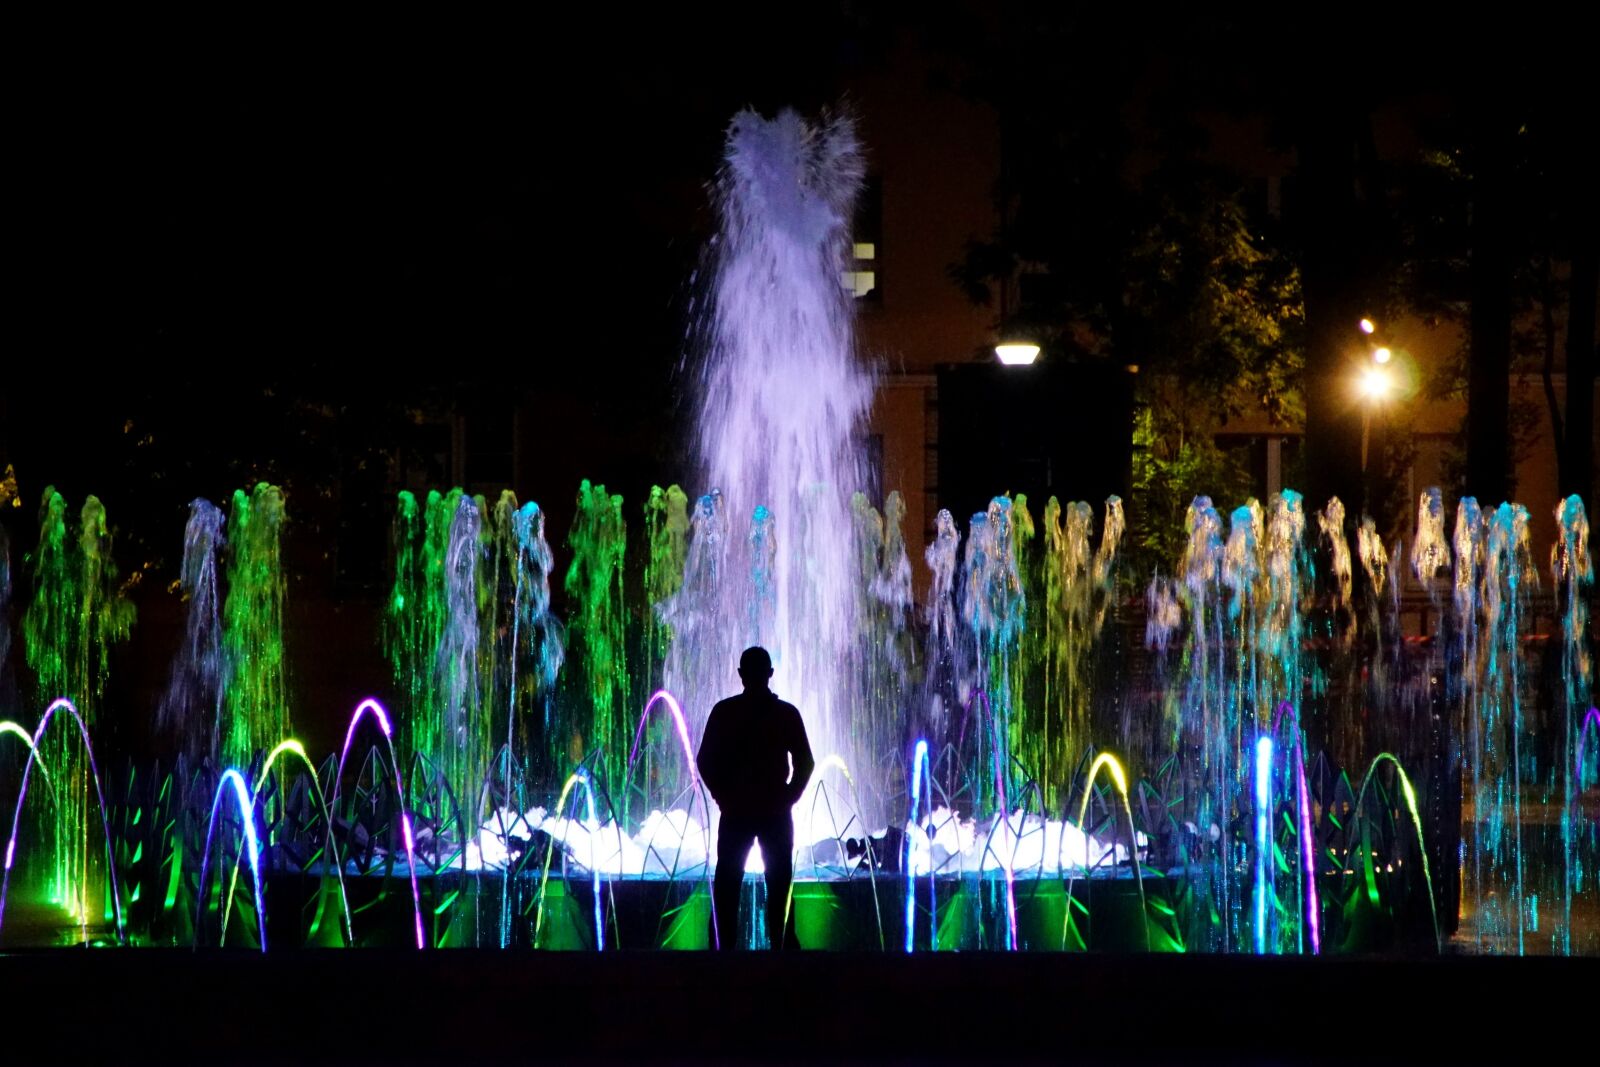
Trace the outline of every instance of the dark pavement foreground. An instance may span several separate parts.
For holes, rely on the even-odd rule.
[[[0,955],[0,1013],[6,1032],[0,1063],[68,1062],[265,1063],[685,1063],[779,1061],[799,1063],[1268,1063],[1513,1062],[1553,1055],[1581,1063],[1595,1050],[1600,964],[1592,960],[1459,958],[1425,959],[1252,959],[1247,957],[952,954],[907,956],[890,954],[512,953],[458,950],[237,953],[172,950],[60,950]]]

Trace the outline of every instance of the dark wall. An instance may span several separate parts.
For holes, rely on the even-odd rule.
[[[960,524],[985,507],[992,497],[1004,492],[1029,494],[1037,512],[1052,493],[1062,501],[1086,500],[1098,507],[1109,494],[1127,497],[1131,473],[1133,375],[1121,366],[1074,363],[1045,358],[1031,367],[1006,367],[992,362],[942,367],[938,375],[938,506],[949,509]]]

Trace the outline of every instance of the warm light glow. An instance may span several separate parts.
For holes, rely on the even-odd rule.
[[[1359,326],[1362,332],[1369,335],[1373,334],[1376,328],[1375,323],[1368,318],[1363,317],[1359,322]]]
[[[1040,351],[1039,345],[1028,343],[1004,343],[996,346],[995,351],[1001,363],[1008,366],[1022,366],[1031,365],[1036,359]]]
[[[1390,349],[1386,347],[1379,347],[1374,351],[1373,356],[1376,363],[1381,364],[1385,364],[1389,362],[1392,357],[1392,353]]]
[[[1386,398],[1392,389],[1392,380],[1388,372],[1378,367],[1372,367],[1365,370],[1362,374],[1359,386],[1361,394],[1369,400],[1377,401]]]

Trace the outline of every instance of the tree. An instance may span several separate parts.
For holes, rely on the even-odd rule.
[[[1466,395],[1469,407],[1462,489],[1487,501],[1507,500],[1516,493],[1589,495],[1592,490],[1593,360],[1597,235],[1594,198],[1584,184],[1580,135],[1566,120],[1558,101],[1512,97],[1473,98],[1466,109],[1429,126],[1424,133],[1424,150],[1416,161],[1394,169],[1402,244],[1391,302],[1433,321],[1457,324],[1464,340],[1426,386],[1436,396]],[[1538,407],[1510,400],[1509,376],[1538,373],[1559,463],[1557,486],[1518,487],[1510,473],[1541,430]]]
[[[1094,31],[1077,20],[1041,16],[990,58],[991,78],[979,85],[1000,110],[1004,159],[997,195],[998,232],[973,239],[951,273],[971,301],[997,308],[998,327],[1029,329],[1056,359],[1107,360],[1137,368],[1134,498],[1129,509],[1130,551],[1141,570],[1171,564],[1182,541],[1182,517],[1193,495],[1211,494],[1224,506],[1249,494],[1249,471],[1240,459],[1216,447],[1216,433],[1249,410],[1287,426],[1299,421],[1304,340],[1300,273],[1280,249],[1275,221],[1250,200],[1246,179],[1203,158],[1206,136],[1177,96],[1142,101],[1139,122],[1125,122],[1146,72],[1109,58],[1066,71],[1031,54]],[[1154,146],[1158,163],[1142,163]]]

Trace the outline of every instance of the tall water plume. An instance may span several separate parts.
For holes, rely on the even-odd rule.
[[[664,489],[658,485],[652,487],[644,509],[648,556],[645,562],[644,581],[647,607],[665,603],[682,587],[686,560],[689,525],[686,493],[675,484]],[[652,679],[659,677],[672,637],[672,631],[655,610],[647,610],[644,622],[645,666],[644,677]]]
[[[1314,570],[1304,542],[1306,521],[1302,495],[1288,488],[1270,497],[1266,529],[1265,560],[1270,603],[1263,619],[1262,641],[1270,671],[1266,698],[1253,709],[1257,725],[1266,725],[1278,700],[1289,700],[1298,708],[1305,700],[1303,653],[1305,613]]]
[[[1091,742],[1091,704],[1096,685],[1095,670],[1098,643],[1113,595],[1115,560],[1123,528],[1121,500],[1114,496],[1107,500],[1098,550],[1092,546],[1093,510],[1087,502],[1071,502],[1064,508],[1053,495],[1047,502],[1042,517],[1044,531],[1042,593],[1032,632],[1037,634],[1041,653],[1037,671],[1041,683],[1038,700],[1028,704],[1034,753],[1024,760],[1037,767],[1047,806],[1053,807],[1070,783],[1072,762],[1081,757]]]
[[[216,755],[223,725],[223,709],[226,666],[223,654],[222,602],[219,595],[217,565],[223,542],[224,515],[216,506],[203,499],[193,500],[185,530],[180,585],[185,607],[184,639],[173,664],[168,687],[158,708],[157,725],[161,732],[175,738],[180,749],[193,759],[205,754]]]
[[[69,534],[65,499],[51,487],[46,488],[41,505],[39,542],[31,561],[35,593],[22,622],[26,661],[35,673],[38,703],[42,706],[62,695],[74,701],[87,724],[95,723],[108,676],[110,647],[128,638],[136,614],[121,585],[112,555],[112,539],[104,508],[95,496],[86,497],[74,537]],[[50,896],[83,923],[92,921],[102,860],[90,837],[92,789],[90,766],[81,743],[60,729],[42,739],[40,755],[57,782],[55,810],[41,815],[39,846],[50,856],[45,885]]]
[[[704,484],[721,490],[729,520],[765,505],[772,515],[778,547],[773,572],[775,690],[801,707],[817,750],[854,753],[849,679],[839,676],[856,634],[850,493],[866,484],[858,437],[871,396],[872,381],[855,356],[851,299],[839,282],[848,251],[849,229],[864,164],[852,122],[833,114],[812,123],[787,110],[770,121],[747,110],[732,120],[717,192],[722,227],[714,246],[715,285],[698,378],[698,456]],[[712,703],[736,685],[732,660],[703,626],[690,633],[675,625],[678,643],[696,643],[681,657],[669,657],[668,686],[682,693],[693,718],[701,721]],[[744,582],[723,580],[714,587],[720,610],[700,602],[693,610],[729,623],[744,616]],[[719,547],[731,557],[721,577],[750,573],[747,542],[728,540]]]
[[[480,631],[478,607],[479,562],[484,549],[480,541],[482,514],[476,501],[464,494],[452,493],[457,502],[449,527],[441,574],[444,612],[434,664],[436,690],[440,700],[438,719],[429,725],[438,733],[426,739],[424,751],[435,752],[437,765],[454,789],[465,816],[473,826],[478,816],[479,793],[487,767],[490,743],[489,723],[482,712],[479,666]]]
[[[1562,802],[1560,825],[1565,874],[1562,891],[1563,920],[1560,949],[1569,953],[1573,950],[1572,917],[1574,897],[1582,892],[1592,896],[1597,893],[1594,846],[1600,835],[1596,830],[1594,813],[1585,813],[1578,779],[1582,769],[1577,760],[1586,711],[1591,705],[1591,636],[1589,624],[1589,595],[1595,577],[1589,547],[1589,527],[1583,501],[1576,495],[1567,497],[1555,509],[1559,535],[1552,549],[1551,569],[1555,582],[1562,628],[1561,660],[1562,706],[1555,717],[1562,741],[1556,752],[1558,760],[1555,776]],[[1592,932],[1583,948],[1592,949],[1596,936]]]
[[[899,492],[890,492],[883,514],[873,507],[865,494],[857,492],[852,499],[857,569],[855,610],[861,626],[851,670],[858,688],[854,697],[856,730],[867,751],[879,754],[900,752],[906,743],[904,716],[908,673],[914,658],[906,644],[906,623],[911,604],[911,572],[902,529],[905,507]]]
[[[1225,657],[1225,614],[1222,595],[1225,557],[1221,519],[1209,497],[1195,497],[1187,512],[1188,540],[1182,557],[1182,582],[1179,592],[1189,623],[1185,646],[1186,676],[1181,683],[1182,745],[1199,754],[1197,782],[1204,797],[1196,812],[1200,825],[1219,836],[1222,847],[1208,868],[1210,905],[1223,920],[1213,948],[1225,950],[1238,945],[1243,927],[1243,902],[1231,880],[1235,845],[1228,829],[1233,821],[1236,799],[1245,771],[1239,737],[1240,706],[1229,698]]]
[[[390,665],[399,698],[394,703],[401,711],[402,736],[409,742],[419,706],[426,698],[430,676],[419,650],[428,646],[420,634],[425,624],[422,611],[424,555],[422,540],[422,514],[414,494],[406,489],[398,493],[390,540],[393,580],[381,622],[381,645]]]
[[[443,754],[443,699],[438,684],[438,650],[447,622],[445,567],[450,525],[462,495],[460,488],[445,494],[431,490],[421,505],[411,491],[400,491],[391,533],[394,578],[382,625],[382,642],[400,699],[403,748],[410,757],[419,753],[437,765]]]
[[[1231,512],[1222,561],[1222,584],[1227,591],[1229,627],[1233,638],[1232,666],[1228,673],[1232,692],[1229,702],[1241,712],[1261,707],[1270,699],[1269,677],[1272,667],[1265,642],[1260,639],[1271,602],[1265,557],[1265,513],[1254,498]]]
[[[545,515],[532,500],[516,510],[511,520],[515,547],[515,574],[510,645],[507,742],[516,748],[517,709],[538,706],[541,713],[538,735],[545,738],[554,733],[553,694],[557,677],[565,658],[565,635],[550,610],[550,580],[553,569],[553,555],[545,534]],[[542,767],[547,773],[554,768]]]
[[[1349,638],[1354,621],[1350,614],[1353,591],[1353,562],[1346,533],[1346,514],[1343,502],[1334,496],[1317,516],[1320,541],[1325,545],[1329,565],[1330,635],[1343,642]]]
[[[582,686],[581,704],[591,710],[590,722],[580,725],[585,752],[602,747],[606,767],[613,775],[625,765],[631,736],[627,723],[630,691],[624,629],[623,582],[627,532],[622,510],[623,498],[585,480],[580,484],[576,511],[568,541],[573,556],[565,578],[565,590],[571,601],[571,619],[567,631],[574,647],[581,650]]]
[[[1519,633],[1530,592],[1538,583],[1529,548],[1528,513],[1522,506],[1505,503],[1494,510],[1483,538],[1483,555],[1476,596],[1482,634],[1470,637],[1476,661],[1471,672],[1476,682],[1466,691],[1469,707],[1464,751],[1471,780],[1472,820],[1464,835],[1469,896],[1477,913],[1474,925],[1481,946],[1524,950],[1531,911],[1523,862],[1522,819],[1527,768],[1533,767],[1523,703],[1523,668]],[[1458,598],[1467,599],[1465,585],[1476,568],[1458,559]],[[1478,551],[1468,530],[1461,530],[1457,547]]]
[[[935,538],[926,549],[924,557],[932,574],[930,590],[926,610],[930,660],[940,660],[953,655],[956,637],[954,595],[960,536],[952,514],[945,508],[937,513]]]
[[[262,481],[248,495],[242,489],[235,492],[228,524],[228,592],[224,607],[224,652],[227,664],[224,701],[223,753],[228,764],[244,766],[256,751],[268,751],[291,734],[283,638],[286,585],[281,565],[280,534],[286,517],[283,493],[276,487]]]
[[[703,721],[710,706],[699,706],[706,701],[714,702],[720,690],[728,687],[732,672],[729,666],[747,635],[745,621],[749,613],[748,586],[740,580],[730,558],[729,523],[720,492],[714,491],[699,497],[690,516],[682,579],[675,592],[658,605],[662,622],[673,633],[663,675],[667,688],[684,695],[684,705],[691,720]]]
[[[962,633],[957,626],[956,588],[961,537],[952,514],[945,508],[936,514],[934,540],[925,548],[924,559],[931,573],[930,587],[924,611],[926,642],[923,654],[923,691],[920,704],[910,717],[909,727],[922,735],[937,738],[951,737],[955,722],[952,712],[964,698],[959,666]]]
[[[963,564],[962,616],[971,636],[974,659],[971,667],[974,692],[968,703],[975,733],[983,740],[971,765],[977,787],[974,791],[974,809],[991,810],[1005,802],[1011,770],[1009,755],[1020,747],[1013,694],[1020,642],[1024,631],[1028,605],[1019,570],[1012,524],[1014,502],[1008,496],[993,497],[986,512],[975,514],[970,523]]]

